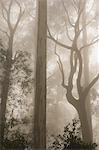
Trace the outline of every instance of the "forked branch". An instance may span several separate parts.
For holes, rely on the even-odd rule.
[[[99,73],[89,84],[84,90],[84,96],[86,97],[88,94],[90,90],[98,80],[99,78]]]
[[[6,8],[3,2],[4,1],[0,1],[1,5],[2,15],[7,24],[9,28],[10,33],[13,33],[14,34],[21,19],[24,13],[24,11],[23,11],[21,6],[19,2],[16,0],[10,0],[10,2],[8,8]],[[12,26],[11,19],[11,10],[13,3],[14,2],[15,2],[19,8],[19,12],[16,23],[13,25]],[[8,36],[7,33],[6,35]]]
[[[58,45],[69,50],[71,50],[72,47],[64,44],[55,39],[52,35],[50,31],[48,26],[47,25],[48,34],[50,35],[46,36],[53,41]]]
[[[62,84],[61,85],[66,89],[67,89],[67,85],[65,83],[65,75],[64,71],[63,66],[60,55],[58,54],[56,48],[57,48],[57,44],[55,42],[55,54],[58,58],[58,61],[57,61],[59,68],[62,78]]]
[[[86,48],[91,46],[95,44],[99,41],[99,34],[98,36],[94,38],[91,42],[81,47],[80,50],[81,51]]]

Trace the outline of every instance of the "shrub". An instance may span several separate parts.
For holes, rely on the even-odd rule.
[[[84,143],[84,142],[81,137],[81,133],[79,121],[75,119],[72,121],[72,124],[68,124],[64,129],[64,131],[62,135],[58,135],[57,137],[54,137],[54,139],[53,143],[49,146],[49,150],[53,150],[51,149],[56,150],[96,150],[94,149],[98,146],[97,145],[96,143]]]
[[[28,139],[28,135],[21,133],[20,130],[17,129],[16,131],[16,129],[11,131],[11,130],[8,129],[12,129],[14,126],[19,124],[21,122],[19,122],[12,117],[8,122],[6,122],[5,130],[5,134],[4,139],[2,146],[2,150],[24,150],[28,148],[29,147],[31,147],[31,145],[30,141],[26,140]],[[11,121],[13,120],[14,122]]]
[[[27,145],[27,141],[25,139],[23,135],[21,135],[17,130],[12,137],[13,138],[9,139],[7,137],[4,139],[3,146],[6,150],[11,149],[15,150],[14,149],[24,150],[25,149]]]

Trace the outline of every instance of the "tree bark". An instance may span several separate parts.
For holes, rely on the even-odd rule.
[[[35,98],[34,116],[34,141],[33,146],[34,150],[45,150],[46,148],[46,46],[47,28],[47,1],[45,0],[38,0],[38,31],[37,44],[37,48],[36,65],[36,81]]]

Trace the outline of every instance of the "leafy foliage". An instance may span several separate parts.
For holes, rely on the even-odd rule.
[[[4,48],[0,48],[0,82],[2,83],[4,76],[5,69],[6,59],[6,50]]]
[[[84,142],[81,137],[80,130],[79,121],[75,119],[74,119],[72,123],[73,124],[68,124],[64,129],[64,133],[61,135],[56,136],[58,137],[54,137],[54,142],[49,146],[49,150],[75,150],[73,149],[78,150],[86,150],[84,149],[89,150],[96,150],[94,149],[98,146],[97,145],[96,143],[84,143]]]
[[[31,102],[32,104],[32,100],[30,100],[30,96],[33,92],[33,84],[34,80],[33,73],[33,68],[31,64],[32,58],[30,53],[25,51],[19,51],[21,50],[17,51],[13,59],[12,60],[12,64],[10,80],[10,84],[8,97],[7,108],[7,114],[6,112],[7,119],[10,119],[11,121],[12,110],[13,112],[13,116],[16,118],[24,118],[25,116],[29,111],[28,109],[30,109],[29,106]],[[28,100],[29,97],[29,102]]]
[[[25,94],[29,92],[31,92],[32,87],[34,79],[33,78],[33,71],[31,65],[31,54],[29,52],[23,51],[25,52],[21,51],[17,51],[15,56],[13,60],[12,71],[12,75],[11,77],[13,78],[11,78],[14,83],[14,81],[19,85],[20,85],[23,91],[23,94]]]
[[[26,147],[27,149],[31,148],[31,140],[29,140],[29,136],[25,134],[20,132],[20,130],[16,129],[18,130],[14,129],[13,131],[9,130],[13,128],[16,126],[19,124],[20,124],[20,122],[14,118],[13,117],[12,115],[11,121],[10,119],[7,123],[6,121],[5,134],[5,135],[2,147],[3,147],[3,150],[9,150],[7,149],[12,150],[24,150]]]
[[[21,135],[18,131],[16,131],[12,139],[10,139],[10,140],[6,138],[4,141],[3,147],[5,147],[7,149],[13,149],[18,148],[16,149],[24,150],[26,148],[27,142],[24,137],[25,136]]]
[[[13,150],[17,149],[18,150],[22,150],[28,147],[31,147],[30,135],[27,134],[19,131],[22,129],[18,130],[19,125],[26,126],[26,123],[28,123],[30,118],[28,117],[27,119],[27,113],[30,108],[29,106],[31,101],[29,99],[29,104],[27,103],[28,97],[32,92],[33,88],[33,81],[34,83],[33,74],[33,69],[31,63],[31,56],[30,52],[22,51],[20,51],[20,50],[16,52],[15,56],[12,60],[12,64],[10,80],[9,92],[7,105],[6,116],[6,122],[4,140],[2,150]],[[1,48],[0,49],[0,70],[1,68],[0,77],[1,86],[2,88],[2,83],[5,72],[6,60],[7,52],[5,49]],[[20,107],[22,111],[24,110],[23,116],[19,115],[21,116],[21,120],[17,117],[17,113],[20,113]],[[32,108],[32,105],[31,106]]]

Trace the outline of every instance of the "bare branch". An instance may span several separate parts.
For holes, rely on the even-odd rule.
[[[69,87],[71,87],[70,82],[67,86],[65,83],[65,76],[62,62],[60,56],[56,51],[56,43],[55,45],[55,54],[58,58],[58,61],[57,61],[59,68],[60,71],[62,76],[62,85],[67,91],[66,97],[67,97],[68,102],[74,106],[76,109],[78,106],[78,101],[73,97],[72,93],[72,89]],[[72,74],[74,75],[76,67],[74,67],[72,71],[74,71],[70,74],[74,73]],[[75,62],[75,66],[76,64],[78,62]],[[72,81],[73,80],[70,81],[71,83]],[[72,78],[73,79],[73,75]],[[72,61],[73,61],[73,60],[72,59]],[[74,70],[74,68],[75,68],[75,69]]]
[[[75,1],[76,0],[72,0],[72,4],[76,12],[78,13],[78,10],[77,5]]]
[[[13,2],[13,0],[10,0],[9,9],[8,7],[7,16],[7,20],[8,26],[10,30],[11,32],[13,28],[11,24],[10,13],[11,15],[11,9]]]
[[[89,44],[87,44],[81,47],[80,49],[81,52],[85,48],[89,47],[95,44],[99,41],[99,38],[98,37],[99,37],[99,35],[95,38]],[[97,37],[98,39],[96,39]],[[96,39],[96,40],[95,40]]]
[[[72,47],[64,44],[55,39],[51,34],[48,26],[47,27],[47,31],[48,29],[49,36],[46,36],[60,46],[67,49],[71,50]]]
[[[99,73],[89,84],[85,89],[84,92],[83,91],[85,98],[87,96],[90,90],[98,80],[99,78]]]
[[[47,80],[51,79],[54,75],[53,73],[52,75],[50,75],[47,79]]]
[[[88,15],[89,14],[90,16],[90,13],[92,10],[95,4],[95,0],[93,0],[93,3],[90,9],[87,14]]]
[[[17,0],[15,0],[15,1],[18,6],[20,10],[19,11],[18,17],[13,30],[15,31],[13,32],[15,32],[19,23],[21,19],[24,14],[25,11],[22,11],[22,8],[20,4]]]
[[[69,34],[68,28],[65,20],[66,33],[66,34],[68,38],[71,42],[73,41]]]
[[[1,7],[2,15],[5,21],[6,22],[7,22],[7,18],[6,18],[8,11],[5,6],[2,0],[0,1]],[[6,13],[6,17],[5,15]]]
[[[83,28],[80,29],[80,34],[90,23],[91,25],[92,21],[96,18],[94,17],[86,23]]]
[[[58,62],[59,69],[61,73],[62,79],[62,84],[61,85],[66,89],[67,89],[67,85],[65,83],[65,76],[62,62],[60,56],[57,52],[56,50],[57,46],[56,42],[55,45],[55,54],[58,58],[57,64]],[[57,37],[57,39],[58,39],[58,38]]]
[[[69,24],[74,28],[74,26],[71,21],[70,19],[70,15],[68,14],[68,10],[66,8],[63,0],[61,0],[63,7],[65,11],[65,13],[67,16]]]
[[[2,0],[0,1],[1,5],[2,9],[1,7],[2,11],[2,15],[8,26],[11,31],[12,29],[12,28],[10,20],[10,13],[13,1],[14,0],[10,0],[10,3],[8,9],[6,8]],[[5,15],[6,15],[6,16],[5,17]]]
[[[73,1],[75,5],[75,7],[76,5],[78,9],[78,1],[77,0],[73,0]]]
[[[79,25],[80,23],[80,19],[85,7],[85,3],[84,2],[81,8],[79,8],[78,15],[77,19],[75,23],[75,34],[77,38],[79,37],[80,33]],[[79,2],[80,4],[79,5],[81,5],[81,2]],[[81,6],[79,6],[79,7],[80,7]]]
[[[4,13],[4,10],[2,6],[1,11],[2,9],[2,14],[3,18],[7,24],[7,19]]]
[[[4,30],[0,28],[0,31],[5,34],[6,34],[6,35],[9,39],[9,34]]]

